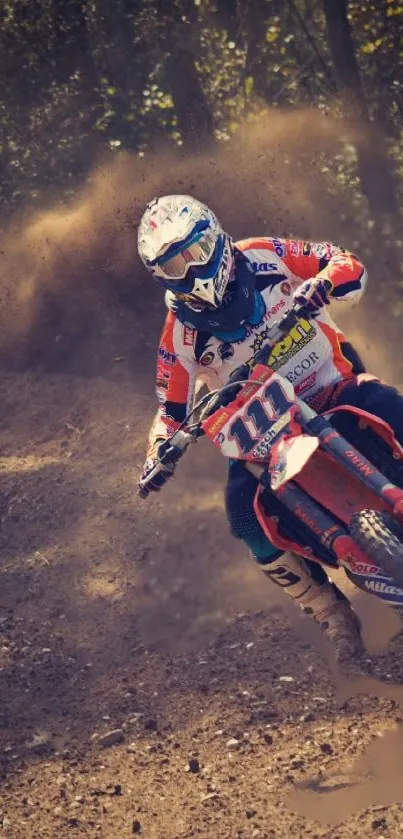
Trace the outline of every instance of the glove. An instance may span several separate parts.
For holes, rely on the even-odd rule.
[[[306,281],[299,286],[294,293],[293,298],[294,302],[298,305],[304,306],[308,312],[315,314],[324,306],[330,303],[330,295],[333,287],[331,282],[327,279],[315,278]]]
[[[158,492],[163,486],[173,475],[175,468],[175,463],[165,463],[159,464],[159,460],[162,453],[161,449],[165,444],[166,440],[160,440],[156,446],[152,455],[147,458],[142,471],[139,484],[140,494],[145,498],[150,492]],[[157,465],[159,465],[159,469],[145,487],[141,487],[141,482],[147,479],[148,476]]]

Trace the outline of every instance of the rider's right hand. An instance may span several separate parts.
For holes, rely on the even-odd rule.
[[[159,461],[160,455],[159,450],[165,441],[161,440],[154,450],[151,456],[146,459],[140,478],[139,487],[144,497],[150,492],[159,492],[169,478],[173,475],[175,468],[175,464],[171,463],[160,464],[160,468],[152,478],[147,483],[145,487],[142,487],[141,482],[146,480],[148,476],[157,465]]]

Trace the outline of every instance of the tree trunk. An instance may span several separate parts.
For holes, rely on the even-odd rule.
[[[174,103],[178,126],[184,145],[190,149],[199,149],[211,143],[214,139],[213,130],[213,118],[200,81],[192,52],[185,46],[181,44],[178,37],[178,45],[173,53],[166,58],[166,70],[168,83]]]
[[[241,33],[241,18],[248,13],[248,3],[246,3],[246,8],[240,9],[240,5],[239,0],[216,0],[216,18],[219,26],[227,32],[228,36],[228,40],[233,42],[238,45],[239,37]]]
[[[332,55],[338,89],[343,101],[345,112],[351,125],[357,132],[356,144],[357,148],[359,173],[363,192],[367,199],[371,211],[376,218],[379,213],[389,215],[398,213],[398,207],[393,176],[387,154],[385,140],[380,131],[370,119],[363,90],[348,17],[348,0],[323,0],[323,4],[330,47]]]
[[[53,72],[55,82],[64,84],[68,83],[74,73],[79,72],[84,79],[88,87],[93,89],[98,81],[90,46],[87,22],[87,0],[52,0],[53,42]]]
[[[106,133],[111,139],[123,141],[126,148],[135,147],[138,137],[136,123],[130,119],[142,100],[142,95],[149,73],[149,60],[142,41],[136,28],[136,17],[141,11],[142,4],[137,0],[116,0],[112,3],[108,0],[95,0],[90,4],[90,34],[91,46],[98,75],[103,78],[102,85],[112,89],[106,102],[112,111]]]
[[[166,51],[165,66],[167,82],[174,104],[178,127],[184,146],[190,150],[200,150],[214,141],[214,127],[212,114],[200,80],[196,65],[196,58],[199,51],[199,36],[197,22],[197,8],[192,0],[156,0],[156,9],[163,20],[164,30],[162,41]]]
[[[271,104],[269,96],[268,85],[268,77],[267,66],[268,58],[265,47],[264,31],[269,11],[273,13],[277,10],[273,8],[268,9],[267,3],[263,0],[249,0],[243,22],[243,26],[246,39],[246,48],[245,77],[251,77],[253,80],[253,89],[256,95],[265,101]]]

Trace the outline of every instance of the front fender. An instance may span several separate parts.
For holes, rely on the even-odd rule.
[[[275,491],[300,473],[305,465],[310,459],[319,446],[320,442],[318,438],[319,437],[301,434],[296,437],[282,439],[276,444],[272,445],[269,468],[271,489]]]

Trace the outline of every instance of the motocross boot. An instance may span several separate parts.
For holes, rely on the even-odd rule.
[[[258,562],[266,576],[278,585],[301,607],[305,614],[310,615],[319,625],[331,643],[337,662],[344,662],[359,657],[365,650],[361,635],[361,622],[347,599],[337,586],[329,580],[323,568],[317,563],[302,558],[290,552],[266,563],[260,558]]]

